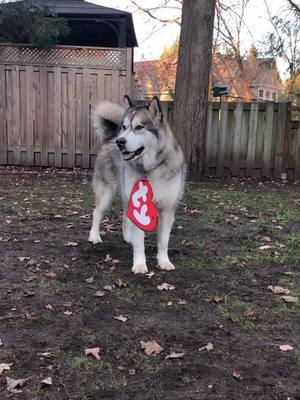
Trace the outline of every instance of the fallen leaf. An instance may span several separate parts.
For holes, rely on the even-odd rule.
[[[214,295],[216,296],[212,297],[211,301],[215,302],[216,303],[220,303],[224,301],[224,296],[220,296]]]
[[[25,317],[27,320],[31,320],[32,321],[37,320],[37,318],[34,313],[26,312],[25,313]]]
[[[50,278],[56,278],[57,274],[55,272],[51,271],[50,271],[46,273],[46,276]]]
[[[85,282],[88,283],[93,283],[94,279],[93,275],[92,277],[86,279]]]
[[[163,283],[159,285],[156,287],[160,290],[174,290],[175,288],[176,287],[167,283]]]
[[[279,349],[285,352],[287,351],[291,351],[295,349],[290,345],[288,344],[283,344],[285,345],[281,345],[280,344]]]
[[[173,304],[173,302],[169,301],[167,304],[167,306],[172,306]]]
[[[187,303],[187,301],[185,300],[180,299],[177,304],[180,305],[186,305]]]
[[[102,291],[98,291],[93,295],[96,297],[102,297],[106,294]]]
[[[51,304],[49,304],[44,307],[49,310],[54,311],[54,310]]]
[[[48,377],[44,379],[40,382],[46,385],[52,385],[52,377]]]
[[[3,371],[7,371],[11,369],[9,368],[14,364],[12,363],[0,363],[0,377]]]
[[[67,310],[63,312],[64,315],[69,316],[73,314],[72,311]]]
[[[235,369],[234,369],[232,373],[232,376],[237,379],[240,380],[241,380],[241,374],[239,370]]]
[[[275,247],[276,246],[268,245],[262,245],[264,246],[260,246],[259,249],[261,250],[265,250],[274,249]]]
[[[106,285],[104,288],[105,291],[107,291],[111,292],[113,290],[113,286],[111,285]]]
[[[254,312],[251,308],[247,308],[244,312],[243,316],[244,315],[246,317],[250,317],[254,316]]]
[[[172,352],[172,353],[166,356],[166,359],[178,359],[184,357],[185,352],[184,354],[183,352],[181,353]]]
[[[288,295],[290,293],[289,289],[278,286],[274,286],[270,285],[266,288],[270,290],[275,294],[284,294]]]
[[[128,372],[129,375],[132,376],[136,374],[136,370],[134,369],[129,369]]]
[[[52,355],[51,352],[40,352],[42,353],[37,353],[37,355],[45,358],[49,358],[53,356]]]
[[[99,351],[100,353],[100,348],[98,347],[94,348],[89,348],[85,349],[85,354],[86,356],[91,355],[98,360],[100,360]]]
[[[74,247],[78,246],[78,243],[76,242],[67,242],[66,241],[65,246]]]
[[[119,277],[115,283],[116,286],[120,288],[125,287],[127,287],[127,284],[123,282]]]
[[[198,351],[200,351],[200,352],[204,350],[211,351],[214,347],[212,343],[210,341],[208,344],[204,346],[199,348]]]
[[[113,317],[113,318],[118,320],[122,322],[126,322],[128,319],[126,316],[121,315],[117,316]]]
[[[19,257],[19,261],[23,262],[26,258],[27,257]]]
[[[281,297],[286,303],[290,303],[297,304],[299,302],[299,298],[294,296],[284,295],[286,296],[281,296]]]
[[[26,382],[29,379],[17,379],[17,380],[7,377],[6,376],[7,386],[7,390],[11,392],[12,393],[20,393],[23,391],[15,388],[19,387],[23,387]]]
[[[271,242],[272,240],[270,237],[266,236],[265,236],[261,238],[262,241],[267,242]]]
[[[142,341],[140,343],[142,348],[148,356],[155,356],[159,354],[163,349],[156,341],[153,340],[151,341],[146,342]]]
[[[151,271],[145,275],[150,279],[155,275],[155,272]]]
[[[3,344],[2,340],[0,338],[0,346],[4,345]]]

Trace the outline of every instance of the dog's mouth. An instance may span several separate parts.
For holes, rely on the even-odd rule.
[[[122,151],[122,156],[125,161],[131,160],[138,156],[144,151],[144,147],[143,146],[134,151],[135,152]]]

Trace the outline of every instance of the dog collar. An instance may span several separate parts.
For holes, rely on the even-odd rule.
[[[145,231],[152,231],[157,227],[158,213],[157,207],[153,201],[153,193],[152,186],[146,176],[144,176],[134,184],[129,200],[128,207],[127,216],[136,226]]]

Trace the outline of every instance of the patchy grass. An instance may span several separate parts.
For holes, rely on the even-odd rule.
[[[3,372],[0,378],[0,399],[9,399],[5,377],[30,378],[19,397],[27,400],[89,400],[166,399],[282,400],[299,398],[300,304],[285,304],[280,296],[266,289],[268,285],[278,285],[289,289],[292,296],[300,297],[300,186],[270,182],[256,182],[249,180],[214,180],[188,185],[185,197],[179,206],[170,244],[170,256],[176,266],[175,272],[167,273],[156,269],[156,234],[147,236],[146,249],[149,270],[156,272],[151,279],[131,273],[132,251],[122,240],[120,199],[116,200],[102,227],[104,244],[94,246],[86,242],[94,203],[90,183],[90,173],[78,171],[34,170],[0,168],[0,248],[2,265],[0,269],[1,356],[0,363],[13,363],[11,370]],[[147,356],[140,347],[140,340],[155,340],[164,348],[157,357]],[[100,347],[100,361],[84,355],[84,348]],[[159,291],[156,286],[166,281],[176,287],[171,291]],[[295,348],[291,353],[281,352],[277,346],[288,343]],[[54,378],[52,387],[42,387],[41,380],[48,376]],[[185,353],[181,359],[165,359],[173,351]],[[210,342],[215,346],[209,351],[197,350]],[[239,370],[242,378],[238,380],[232,376],[233,369]],[[124,323],[113,318],[124,314],[129,319]],[[107,261],[107,253],[119,263]],[[77,242],[75,246],[66,246],[66,242]],[[104,296],[94,296],[99,291],[104,291]],[[119,279],[126,285],[116,286]],[[219,303],[213,299],[219,295]],[[112,290],[103,290],[110,285]]]

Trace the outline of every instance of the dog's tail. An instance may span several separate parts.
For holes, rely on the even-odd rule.
[[[119,132],[122,121],[124,110],[121,106],[115,103],[108,101],[101,101],[94,109],[92,115],[92,122],[98,136],[100,137],[101,143],[111,140],[117,136]]]

